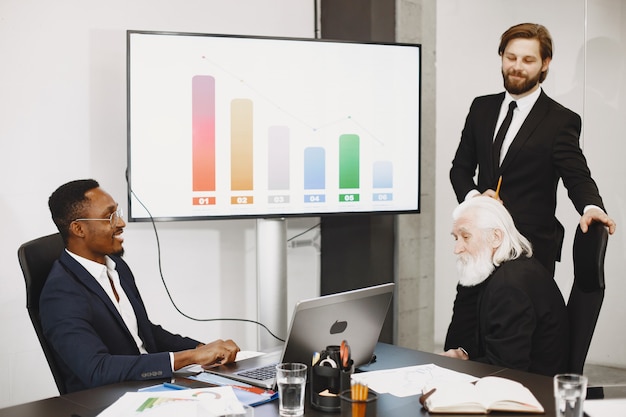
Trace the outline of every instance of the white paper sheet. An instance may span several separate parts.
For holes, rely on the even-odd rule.
[[[425,384],[432,381],[458,381],[456,382],[474,381],[480,378],[471,375],[454,371],[431,364],[398,368],[386,370],[374,371],[353,374],[351,379],[366,385],[371,389],[379,393],[388,393],[400,397],[404,397],[414,395],[420,395]]]
[[[179,416],[192,417],[200,417],[234,415],[244,415],[245,411],[243,406],[236,397],[231,387],[214,387],[210,388],[154,392],[127,392],[115,402],[98,415],[98,417],[124,417],[128,416],[165,417]]]
[[[600,400],[585,400],[584,405],[584,412],[590,417],[617,417],[626,415],[626,399],[604,399]]]

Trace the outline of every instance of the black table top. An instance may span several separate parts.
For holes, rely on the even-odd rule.
[[[552,382],[552,378],[480,363],[449,358],[431,353],[418,351],[387,344],[379,343],[376,348],[376,362],[359,368],[360,371],[370,371],[434,363],[439,366],[479,377],[494,375],[505,377],[518,381],[528,387],[543,405],[547,416],[555,416]],[[105,386],[0,409],[0,417],[62,417],[94,417],[114,402],[126,392],[135,391],[141,387],[153,385],[163,381],[153,380],[140,382],[127,382]],[[420,406],[418,396],[400,398],[387,394],[381,394],[377,402],[377,417],[406,416],[426,416],[429,414]],[[278,417],[278,402],[275,401],[255,407],[255,417]],[[305,417],[338,416],[337,413],[323,412],[312,408],[307,397],[305,408]],[[520,414],[492,413],[498,416],[520,416]]]

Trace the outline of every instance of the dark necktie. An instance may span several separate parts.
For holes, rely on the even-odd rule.
[[[497,133],[492,146],[492,157],[494,170],[497,170],[500,164],[500,155],[502,146],[508,129],[511,123],[513,115],[513,112],[516,107],[516,101],[511,101],[509,105],[508,111],[505,118],[500,127]]]
[[[119,302],[119,296],[115,286],[112,278],[107,268],[107,274],[112,290],[114,295],[117,302]]]

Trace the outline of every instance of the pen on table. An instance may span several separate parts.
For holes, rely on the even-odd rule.
[[[436,388],[434,388],[420,396],[419,400],[420,404],[424,405],[426,400],[436,391]]]
[[[502,176],[499,177],[499,178],[495,192],[495,196],[494,197],[495,199],[499,199],[499,194],[502,182]]]
[[[260,395],[274,395],[275,393],[273,390],[249,385],[238,385],[233,379],[232,383],[228,382],[220,382],[216,381],[208,383],[204,382],[214,387],[223,386],[229,386],[236,389],[253,393]]]
[[[163,385],[166,388],[176,390],[184,390],[188,388],[186,387],[172,383],[166,382],[164,382]]]
[[[274,395],[276,392],[270,389],[261,388],[261,387],[250,386],[230,385],[235,389],[237,389],[253,393],[260,395]]]

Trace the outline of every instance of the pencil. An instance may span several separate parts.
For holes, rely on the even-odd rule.
[[[500,176],[498,181],[496,189],[494,198],[497,199],[499,199],[499,194],[502,182],[502,176]]]
[[[364,417],[366,412],[366,403],[368,396],[368,386],[364,384],[358,382],[352,381],[351,387],[352,409],[352,417]]]

